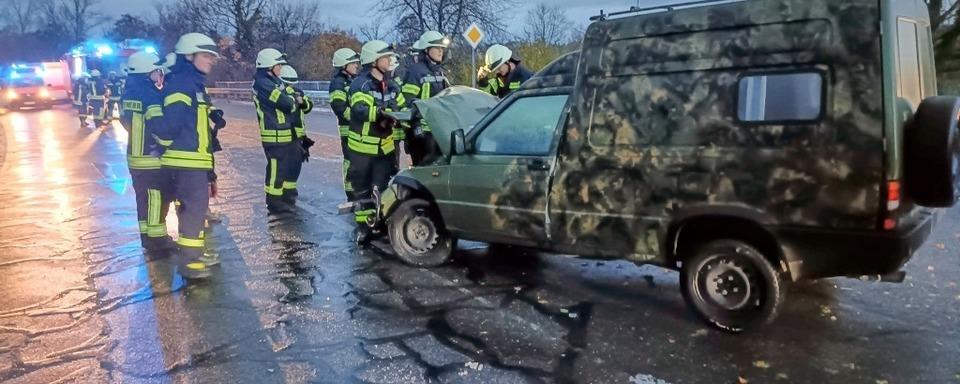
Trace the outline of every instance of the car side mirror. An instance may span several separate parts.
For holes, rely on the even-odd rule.
[[[451,138],[450,145],[451,147],[449,152],[451,156],[454,155],[458,155],[466,153],[466,142],[465,135],[463,129],[459,129],[451,132]]]

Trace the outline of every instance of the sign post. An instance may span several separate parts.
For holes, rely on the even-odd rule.
[[[477,85],[477,77],[476,79],[477,71],[476,56],[477,48],[485,36],[485,34],[476,23],[473,23],[464,31],[463,36],[472,47],[472,85],[475,89]]]

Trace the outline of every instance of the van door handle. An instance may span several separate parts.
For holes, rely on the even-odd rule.
[[[535,171],[550,171],[550,164],[542,160],[538,159],[534,159],[529,162],[527,166],[528,170]]]

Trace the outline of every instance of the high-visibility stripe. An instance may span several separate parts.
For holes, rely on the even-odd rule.
[[[406,105],[406,99],[403,93],[399,93],[398,95],[397,93],[396,99],[397,103],[401,110],[405,109]]]
[[[430,82],[426,82],[423,86],[420,94],[420,98],[423,100],[427,100],[431,97],[432,85]]]
[[[162,166],[167,167],[208,170],[213,168],[213,159],[211,154],[207,153],[190,152],[186,151],[170,150],[166,150],[161,158]]]
[[[297,182],[284,181],[282,184],[282,189],[286,190],[290,190],[298,188],[297,187]]]
[[[282,91],[278,88],[275,88],[271,93],[269,96],[269,100],[274,103],[276,103],[282,95]]]
[[[300,138],[305,137],[306,129],[302,127],[297,127],[296,126],[295,131],[297,138]]]
[[[369,210],[364,210],[356,211],[355,214],[355,221],[359,223],[366,223],[368,220],[368,218],[376,214],[376,210],[374,209],[367,209]]]
[[[165,97],[164,102],[164,107],[169,106],[178,102],[184,103],[188,106],[192,106],[193,102],[190,96],[184,93],[178,93],[174,93]]]
[[[128,168],[138,170],[146,170],[159,169],[161,166],[161,159],[157,157],[147,156],[128,156],[127,159],[128,164]]]
[[[198,141],[198,152],[202,154],[209,152],[210,129],[209,124],[209,105],[201,102],[198,106],[197,115],[197,121],[196,125]]]
[[[278,172],[278,168],[277,159],[270,159],[269,164],[270,168],[269,169],[268,182],[264,189],[266,194],[273,196],[283,196],[283,188],[278,188],[274,187],[277,183]]]
[[[181,234],[177,241],[178,245],[189,248],[203,248],[204,244],[204,239],[195,239],[186,237]]]
[[[277,120],[278,125],[282,125],[286,123],[286,115],[283,111],[279,110],[276,110]]]
[[[147,233],[148,237],[154,238],[158,238],[167,236],[167,228],[165,224],[160,224],[155,226],[148,226]]]
[[[407,93],[414,95],[416,95],[421,94],[421,90],[422,88],[412,83],[408,83],[408,84],[403,85],[402,92]]]
[[[509,85],[509,89],[514,90],[519,89],[521,85],[521,82],[517,81],[515,82],[511,82]]]
[[[153,135],[154,139],[162,146],[165,147],[169,147],[173,144],[173,140],[165,140],[161,139],[155,135]]]
[[[161,200],[161,194],[159,190],[153,189],[147,189],[148,199],[148,225],[158,225],[160,222]]]
[[[365,102],[371,105],[375,105],[375,98],[372,96],[363,92],[356,92],[351,96],[350,105],[354,105],[359,102]]]
[[[347,93],[341,90],[336,90],[332,92],[331,92],[329,96],[329,98],[330,102],[337,101],[342,101],[346,102],[347,100]]]
[[[147,234],[148,232],[148,225],[146,221],[140,221],[138,222],[139,226],[139,233],[142,234]]]
[[[131,155],[136,156],[141,156],[145,153],[143,152],[144,144],[144,128],[143,115],[138,112],[134,112],[131,117],[131,122],[130,143]]]
[[[350,131],[350,127],[347,125],[342,125],[338,127],[339,135],[342,137],[348,136],[348,135]]]
[[[144,119],[149,120],[153,118],[161,117],[163,116],[162,107],[159,105],[149,105],[144,115]]]

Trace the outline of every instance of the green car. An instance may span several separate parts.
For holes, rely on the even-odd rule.
[[[751,0],[695,3],[601,15],[589,26],[579,52],[559,58],[499,104],[462,88],[417,104],[445,153],[436,163],[402,171],[379,197],[379,225],[385,225],[394,251],[406,262],[420,266],[437,266],[449,259],[459,239],[520,246],[590,258],[621,259],[679,270],[683,296],[698,315],[719,328],[736,332],[771,322],[781,308],[788,283],[807,279],[872,276],[874,280],[902,282],[901,268],[932,232],[939,208],[952,206],[957,202],[960,144],[957,128],[960,98],[937,95],[930,25],[925,3],[913,0]]]

